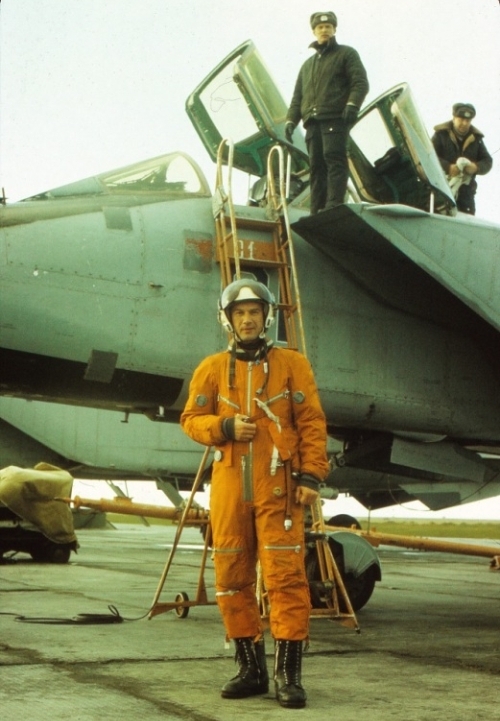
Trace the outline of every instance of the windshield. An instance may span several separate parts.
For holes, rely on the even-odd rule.
[[[38,200],[67,197],[113,194],[160,194],[175,198],[189,197],[193,195],[211,196],[208,184],[201,170],[193,160],[183,153],[173,153],[144,161],[116,170],[101,174],[59,187],[25,200]]]
[[[414,102],[409,87],[395,100],[391,108],[392,113],[411,153],[417,171],[422,180],[427,181],[434,189],[439,191],[445,196],[450,196],[450,188],[438,159],[431,141],[417,107]]]
[[[257,132],[256,123],[238,87],[233,81],[234,69],[236,60],[230,65],[226,66],[221,73],[211,80],[201,92],[199,97],[214,126],[216,126],[222,138],[231,138],[235,143]]]

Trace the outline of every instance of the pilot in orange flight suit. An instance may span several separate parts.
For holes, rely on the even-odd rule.
[[[212,526],[217,599],[228,637],[234,639],[240,673],[223,686],[222,697],[239,698],[268,692],[262,622],[256,598],[256,565],[259,558],[270,603],[270,629],[275,642],[275,682],[277,699],[282,706],[296,708],[305,706],[306,695],[301,683],[302,642],[308,637],[310,606],[309,588],[304,568],[304,538],[303,505],[311,505],[318,497],[318,486],[329,470],[326,452],[326,425],[311,367],[307,359],[297,351],[275,347],[265,337],[265,331],[274,320],[275,301],[267,286],[254,280],[244,279],[232,283],[223,291],[219,304],[219,319],[234,338],[228,350],[208,357],[196,369],[190,385],[189,398],[181,418],[181,424],[186,433],[197,442],[215,447],[211,486],[210,517]]]

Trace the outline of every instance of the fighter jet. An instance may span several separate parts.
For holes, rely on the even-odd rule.
[[[362,110],[349,142],[350,196],[345,204],[312,217],[309,213],[308,166],[304,138],[296,128],[293,145],[284,136],[286,105],[253,43],[247,40],[221,62],[187,99],[186,110],[213,160],[218,160],[222,142],[230,137],[221,161],[253,177],[247,202],[235,206],[235,215],[247,225],[240,243],[242,260],[253,261],[253,273],[279,297],[278,271],[258,260],[269,239],[261,229],[268,219],[268,153],[275,143],[286,149],[290,157],[287,210],[291,222],[309,358],[313,366],[327,419],[329,436],[340,446],[332,455],[333,470],[328,482],[373,509],[416,498],[434,510],[500,494],[499,462],[490,456],[500,451],[499,322],[497,251],[500,241],[500,227],[456,212],[455,202],[407,84],[396,85]],[[222,278],[216,250],[214,213],[221,200],[195,161],[183,152],[174,152],[42,193],[0,208],[0,268],[2,291],[0,318],[1,395],[145,415],[153,435],[159,423],[178,422],[192,372],[202,357],[225,347],[228,340],[215,315]],[[283,322],[270,329],[276,344],[287,342]]]

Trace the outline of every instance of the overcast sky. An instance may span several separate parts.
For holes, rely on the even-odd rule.
[[[498,0],[339,0],[325,7],[309,0],[210,0],[33,0],[2,0],[0,7],[0,148],[1,152],[0,183],[11,201],[87,176],[175,150],[188,151],[202,166],[212,187],[214,171],[183,108],[190,91],[232,49],[249,38],[255,42],[288,104],[300,64],[311,54],[307,47],[313,38],[308,20],[312,11],[333,9],[338,17],[337,41],[356,47],[367,67],[371,88],[367,102],[395,84],[409,82],[429,132],[435,124],[449,119],[454,101],[472,102],[477,108],[476,125],[485,133],[487,146],[495,159],[494,171],[479,180],[478,215],[500,222],[500,6]]]
[[[207,73],[237,45],[252,38],[288,104],[300,65],[309,55],[308,44],[314,39],[308,22],[311,12],[331,9],[338,15],[337,41],[357,48],[368,71],[370,90],[366,103],[397,83],[409,82],[430,135],[435,124],[451,119],[451,106],[458,101],[474,103],[478,112],[475,123],[483,132],[495,164],[490,174],[478,180],[477,215],[500,223],[500,7],[498,0],[336,0],[323,6],[308,0],[113,0],[2,0],[0,7],[0,184],[11,201],[82,178],[175,150],[185,151],[201,164],[212,188],[215,172],[184,110],[185,100]],[[482,504],[498,517],[500,510],[496,500]]]

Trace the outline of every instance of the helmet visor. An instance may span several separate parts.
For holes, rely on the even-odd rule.
[[[273,296],[266,286],[259,282],[251,279],[242,279],[231,283],[225,289],[221,295],[220,304],[221,308],[225,310],[231,305],[236,302],[253,301],[265,303],[270,305],[274,305],[275,301]]]

